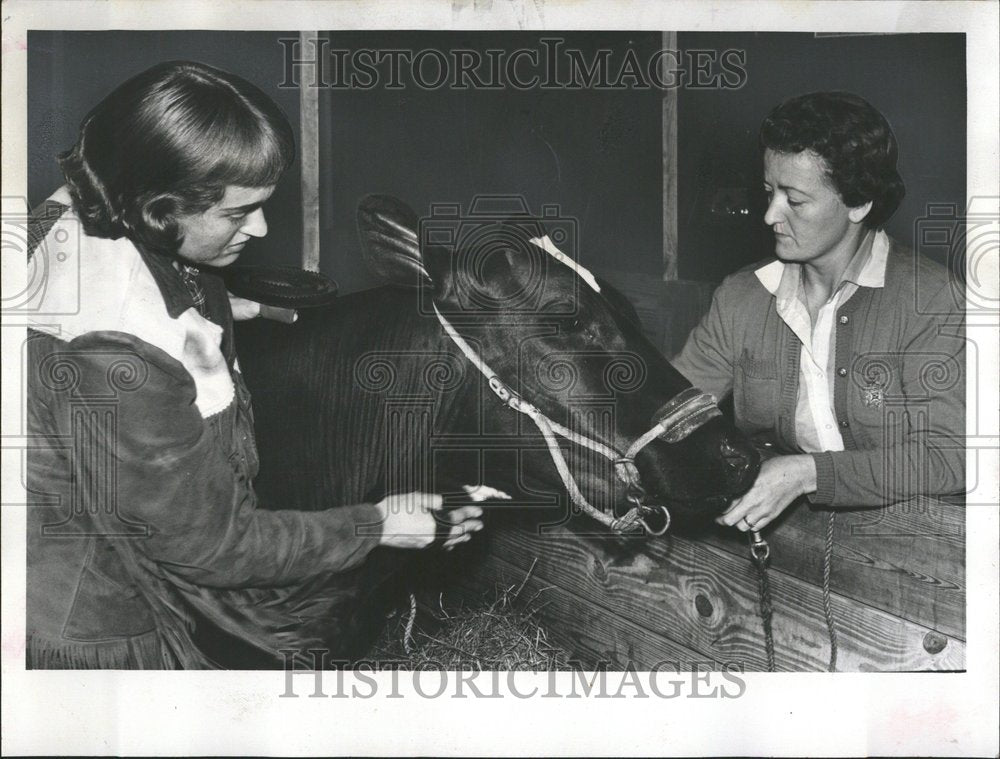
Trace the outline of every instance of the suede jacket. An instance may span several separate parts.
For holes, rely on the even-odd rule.
[[[28,454],[27,649],[28,667],[212,667],[215,663],[192,641],[197,619],[206,619],[248,645],[276,658],[279,648],[309,646],[319,639],[310,629],[310,584],[360,565],[379,540],[378,510],[370,503],[313,512],[259,509],[252,483],[258,467],[250,399],[236,363],[229,299],[220,278],[204,271],[200,278],[207,302],[202,316],[169,258],[141,251],[127,239],[109,240],[85,235],[63,189],[37,212],[31,226],[34,270],[44,273],[43,285],[36,294],[26,350],[28,432],[35,444]]]

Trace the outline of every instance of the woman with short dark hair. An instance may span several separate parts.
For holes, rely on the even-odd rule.
[[[283,650],[349,652],[354,622],[329,618],[359,589],[330,583],[333,576],[359,566],[377,544],[421,549],[434,541],[440,495],[413,493],[315,512],[260,510],[252,484],[258,466],[249,396],[235,358],[230,300],[215,268],[233,263],[249,241],[268,232],[262,207],[293,158],[293,136],[285,116],[263,92],[239,77],[199,63],[180,61],[158,65],[120,85],[84,118],[76,145],[60,158],[67,182],[34,216],[30,231],[35,267],[44,278],[28,306],[34,315],[28,339],[28,426],[30,434],[53,444],[28,455],[27,665],[34,668],[189,668],[227,665],[284,666]],[[482,526],[479,506],[452,509],[441,530],[445,548],[463,542]],[[253,317],[256,304],[242,302],[242,317]]]
[[[964,492],[964,346],[961,289],[952,284],[946,269],[906,249],[881,230],[905,194],[897,168],[897,141],[885,117],[860,96],[840,92],[817,92],[788,99],[766,117],[759,133],[769,205],[764,220],[775,233],[775,259],[753,265],[727,278],[716,291],[709,311],[672,363],[694,384],[721,399],[732,390],[737,424],[777,455],[766,460],[755,483],[718,521],[744,531],[766,527],[800,496],[826,508],[879,507],[914,496]]]
[[[759,140],[762,151],[770,150],[776,153],[793,154],[808,151],[823,160],[830,181],[847,207],[861,206],[870,200],[873,206],[861,222],[867,229],[878,229],[894,214],[905,195],[905,186],[897,170],[898,147],[894,133],[884,116],[859,96],[844,92],[820,92],[791,98],[776,108],[764,119],[760,129]]]

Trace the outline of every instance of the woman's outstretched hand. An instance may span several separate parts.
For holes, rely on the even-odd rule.
[[[765,460],[754,484],[748,492],[733,502],[729,509],[716,519],[717,523],[727,526],[734,526],[742,531],[763,529],[799,497],[816,490],[816,471],[814,459],[808,455],[784,455]]]
[[[417,492],[390,495],[375,505],[381,513],[383,530],[380,544],[396,548],[421,549],[431,545],[441,529],[446,536],[442,546],[448,550],[471,539],[472,535],[483,528],[481,507],[473,505],[444,510],[442,495]]]

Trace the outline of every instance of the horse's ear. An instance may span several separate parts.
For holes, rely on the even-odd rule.
[[[360,201],[357,214],[357,221],[364,263],[376,275],[393,284],[415,287],[433,281],[423,262],[418,239],[418,218],[411,208],[395,197],[386,195],[368,195]]]

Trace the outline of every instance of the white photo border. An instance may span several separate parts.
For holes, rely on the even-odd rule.
[[[238,754],[740,755],[997,755],[998,727],[998,508],[969,509],[967,536],[967,672],[934,674],[746,674],[746,691],[737,698],[522,699],[518,694],[545,693],[550,675],[521,673],[503,686],[501,699],[455,698],[453,686],[443,697],[447,702],[420,697],[411,678],[399,679],[394,698],[389,673],[375,674],[377,697],[363,698],[370,688],[360,682],[357,698],[310,698],[311,686],[297,680],[298,698],[281,698],[285,676],[279,672],[24,671],[25,548],[23,507],[7,505],[24,502],[17,425],[23,411],[19,358],[24,326],[3,324],[2,669],[3,753]],[[787,2],[623,2],[526,0],[483,4],[478,0],[386,2],[344,0],[305,2],[218,0],[211,2],[163,2],[155,0],[12,0],[3,3],[3,209],[27,195],[26,75],[28,29],[178,29],[273,30],[318,29],[703,30],[881,32],[964,32],[967,40],[968,104],[968,197],[998,197],[998,4],[991,2]],[[969,422],[986,440],[986,448],[968,450],[981,476],[970,503],[997,503],[998,378],[997,313],[977,316],[979,364],[990,373],[980,377],[979,419]],[[4,292],[24,281],[24,261],[3,252]],[[998,256],[982,263],[979,273],[996,288]],[[428,693],[437,689],[435,673],[426,673]]]

